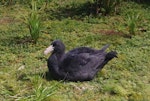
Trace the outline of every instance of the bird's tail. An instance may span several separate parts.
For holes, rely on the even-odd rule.
[[[117,56],[117,52],[116,51],[112,51],[108,53],[107,52],[105,59],[100,66],[97,67],[101,69],[97,69],[98,71],[102,69],[103,69],[103,68],[109,61],[115,57],[118,58]]]
[[[117,52],[116,51],[112,51],[108,53],[107,53],[104,61],[103,62],[98,68],[101,68],[96,70],[101,70],[109,61],[116,57],[117,59],[118,57],[117,56]]]
[[[103,47],[100,51],[104,51],[111,45],[107,44],[104,46]]]
[[[112,51],[108,53],[107,52],[106,59],[104,60],[109,61],[115,57],[117,58],[117,52],[116,51]]]

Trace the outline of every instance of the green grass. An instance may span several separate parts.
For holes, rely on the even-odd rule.
[[[35,43],[36,43],[40,35],[40,31],[41,25],[39,15],[38,16],[37,3],[33,1],[32,2],[32,9],[30,10],[32,10],[30,15],[29,16],[28,21],[28,25],[30,32],[30,34],[34,42]]]
[[[75,1],[71,0],[69,2],[60,0],[53,0],[48,4],[46,9],[41,11],[40,15],[42,22],[41,34],[36,44],[33,44],[30,37],[30,33],[28,27],[24,21],[24,17],[28,17],[29,12],[30,10],[29,5],[17,4],[19,3],[10,6],[6,6],[0,5],[0,66],[0,101],[12,101],[16,100],[23,101],[68,101],[68,100],[75,101],[150,101],[150,96],[149,94],[150,90],[150,77],[149,69],[150,63],[150,17],[150,8],[145,4],[138,4],[134,2],[127,3],[122,1],[119,15],[109,16],[100,16],[94,17],[93,15],[89,15],[83,11],[84,14],[82,16],[82,9],[87,6],[83,6],[86,2],[86,0],[79,0]],[[102,71],[97,74],[94,80],[85,82],[77,82],[57,81],[49,79],[50,80],[46,79],[45,73],[48,71],[46,63],[48,56],[44,56],[43,53],[44,49],[55,39],[61,39],[65,43],[67,51],[76,47],[82,46],[86,46],[91,47],[98,49],[102,47],[106,43],[112,44],[108,50],[117,50],[119,58],[115,59],[108,63]],[[128,29],[127,14],[133,10],[137,11],[140,15],[136,25],[135,35],[130,36]],[[76,13],[71,13],[67,14],[68,9],[70,11],[72,10]],[[79,13],[75,11],[80,11]]]

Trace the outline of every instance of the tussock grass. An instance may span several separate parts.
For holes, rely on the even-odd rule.
[[[86,15],[82,16],[78,15],[70,17],[66,16],[61,16],[62,15],[67,12],[59,12],[58,10],[60,9],[65,10],[63,8],[77,5],[79,6],[87,2],[86,0],[78,0],[75,2],[71,0],[67,3],[67,1],[53,0],[47,4],[46,10],[43,10],[40,12],[42,21],[41,35],[38,40],[36,44],[31,43],[30,34],[28,28],[23,19],[28,16],[29,8],[28,2],[26,5],[20,4],[15,4],[10,7],[0,5],[0,50],[0,86],[0,101],[10,101],[14,100],[25,101],[41,100],[46,101],[64,101],[68,100],[75,101],[86,101],[84,100],[93,101],[122,101],[149,101],[149,94],[150,90],[149,79],[150,74],[149,73],[150,58],[149,54],[150,48],[150,27],[149,21],[150,11],[148,6],[142,4],[138,4],[134,2],[126,3],[128,2],[122,2],[122,7],[120,15],[108,16],[101,16],[95,17],[92,15]],[[66,46],[67,51],[76,47],[83,46],[87,46],[92,47],[97,49],[108,43],[112,46],[107,50],[117,50],[119,58],[113,60],[106,65],[103,70],[96,75],[95,79],[91,81],[83,82],[78,82],[56,81],[51,78],[47,78],[47,69],[46,60],[49,56],[44,56],[43,53],[44,49],[49,45],[51,41],[56,39],[60,39],[63,40]],[[132,11],[132,9],[140,13],[139,19],[137,19],[137,24],[135,34],[131,36],[128,36],[127,14]],[[53,13],[58,12],[60,13],[60,19]],[[15,13],[17,12],[23,13],[22,15]],[[124,9],[127,7],[129,9]],[[7,9],[7,13],[5,13]]]

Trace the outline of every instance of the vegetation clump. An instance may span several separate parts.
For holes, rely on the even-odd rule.
[[[32,10],[30,15],[29,16],[28,21],[28,25],[30,33],[31,36],[35,43],[36,43],[38,39],[40,34],[41,24],[40,18],[38,13],[37,6],[35,1],[32,1]]]
[[[118,11],[117,12],[118,8],[118,7],[122,1],[123,0],[94,0],[94,1],[96,5],[96,14],[101,13],[104,15],[109,15],[111,13],[117,13]]]

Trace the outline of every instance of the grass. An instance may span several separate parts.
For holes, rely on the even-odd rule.
[[[123,1],[121,0],[94,0],[96,4],[97,8],[97,14],[99,12],[100,14],[100,12],[104,15],[110,15],[113,11],[113,13],[117,13],[117,6],[119,6],[119,4]]]
[[[34,43],[36,43],[40,35],[39,36],[40,32],[40,26],[41,28],[40,20],[37,9],[37,5],[36,7],[37,3],[33,1],[32,2],[32,11],[30,15],[29,16],[28,20],[28,24],[30,32],[30,34],[32,38],[34,41]]]
[[[109,16],[99,16],[95,17],[85,12],[82,16],[81,10],[80,6],[86,2],[86,0],[78,0],[76,1],[70,0],[70,2],[58,0],[52,0],[47,6],[46,10],[41,11],[41,18],[42,22],[41,35],[35,45],[31,41],[30,34],[27,26],[24,22],[23,17],[28,17],[29,5],[17,4],[19,3],[10,6],[6,6],[0,5],[0,55],[1,53],[0,62],[0,101],[10,101],[14,100],[25,101],[32,101],[36,99],[36,101],[64,101],[68,100],[75,101],[144,101],[150,101],[149,94],[150,90],[149,79],[150,74],[149,73],[150,58],[149,54],[150,48],[150,17],[150,8],[145,4],[138,4],[134,2],[126,3],[128,2],[122,2],[119,15]],[[51,41],[57,39],[63,40],[66,46],[67,51],[76,47],[83,46],[87,46],[92,47],[98,49],[102,47],[106,43],[112,44],[108,50],[117,50],[119,58],[115,59],[108,63],[102,71],[97,74],[94,80],[85,82],[78,82],[56,81],[46,77],[47,68],[46,64],[46,60],[49,56],[44,56],[43,53],[44,49],[49,45]],[[135,10],[140,13],[140,15],[136,25],[135,35],[130,36],[128,31],[127,14],[133,10]],[[69,12],[72,8],[75,13],[70,13],[68,16],[65,6]],[[74,7],[75,5],[79,7],[79,9]],[[80,11],[79,14],[75,10]]]

